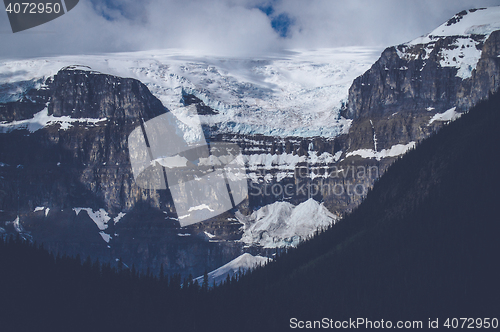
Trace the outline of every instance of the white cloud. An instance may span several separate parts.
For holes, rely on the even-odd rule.
[[[403,1],[399,0],[351,0],[347,1],[333,0],[318,0],[310,1],[294,0],[288,0],[281,3],[279,7],[297,18],[297,23],[294,29],[294,37],[288,45],[299,47],[337,46],[354,45],[376,45],[388,46],[405,42],[429,32],[461,10],[484,6],[499,5],[498,1],[434,0]]]
[[[200,51],[208,54],[253,55],[285,48],[315,48],[348,45],[390,45],[410,40],[431,30],[462,9],[498,4],[497,0],[444,0],[440,1],[430,0],[409,1],[391,0],[352,0],[348,1],[332,0],[288,0],[274,1],[275,13],[286,13],[295,20],[295,25],[291,27],[291,37],[283,39],[271,28],[271,19],[255,7],[268,1],[262,0],[215,0],[211,1],[197,0],[149,0],[140,2],[131,0],[115,1],[116,5],[110,8],[101,2],[94,6],[89,0],[81,0],[77,7],[62,17],[41,26],[12,35],[6,14],[0,14],[0,37],[3,43],[0,49],[0,58],[28,57],[46,55],[94,53],[170,48],[181,48]],[[104,18],[103,13],[109,18]]]

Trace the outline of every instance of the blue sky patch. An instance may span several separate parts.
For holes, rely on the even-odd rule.
[[[268,16],[271,20],[271,25],[274,30],[278,33],[280,37],[284,38],[291,37],[291,32],[290,28],[294,25],[295,21],[293,17],[291,17],[288,13],[284,12],[278,14],[274,8],[274,4],[280,0],[272,0],[260,5],[256,7],[258,9]]]
[[[294,23],[294,19],[290,17],[287,13],[282,13],[272,18],[271,24],[273,29],[282,37],[284,38],[289,37],[291,33],[290,30],[291,27]]]

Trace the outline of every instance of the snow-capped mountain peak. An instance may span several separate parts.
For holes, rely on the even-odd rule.
[[[429,33],[423,36],[417,38],[408,43],[409,45],[426,44],[441,37],[454,36],[484,35],[486,37],[493,32],[500,29],[500,6],[496,7],[485,8],[465,10],[455,15],[449,20],[438,27]]]
[[[487,35],[496,30],[500,29],[500,24],[499,20],[500,12],[500,6],[498,7],[483,8],[475,9],[465,10],[455,15],[449,20],[431,32],[429,35],[436,36],[470,35],[475,34]]]
[[[453,67],[457,68],[457,72],[456,76],[462,79],[467,79],[471,77],[472,73],[481,57],[483,44],[493,32],[500,29],[500,6],[498,7],[465,10],[457,14],[452,18],[428,34],[417,38],[407,43],[398,46],[397,50],[400,58],[408,61],[419,59],[425,61],[429,59],[433,54],[440,59],[439,63],[441,67]],[[438,41],[444,41],[439,44]]]
[[[319,203],[311,198],[306,201],[295,206],[287,202],[278,202],[262,207],[247,217],[237,213],[237,218],[245,225],[244,232],[241,241],[249,245],[259,245],[268,248],[296,246],[301,241],[312,235],[319,229],[327,227],[334,223],[337,219],[337,216],[327,210],[323,203]]]

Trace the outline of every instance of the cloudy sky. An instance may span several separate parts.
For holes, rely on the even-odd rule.
[[[272,0],[80,0],[79,4],[70,12],[55,20],[35,28],[13,34],[10,27],[6,13],[0,14],[0,58],[14,58],[66,54],[91,54],[107,52],[178,48],[209,54],[240,56],[260,55],[285,49],[334,47],[351,45],[388,46],[408,41],[430,31],[463,9],[500,5],[500,0]]]

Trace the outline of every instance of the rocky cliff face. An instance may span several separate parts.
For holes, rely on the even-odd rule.
[[[199,274],[207,267],[216,268],[240,253],[240,246],[223,246],[208,241],[203,229],[180,230],[171,198],[167,190],[143,190],[135,184],[131,168],[127,139],[130,133],[143,122],[169,111],[138,81],[67,67],[37,89],[29,90],[21,100],[0,105],[2,120],[0,139],[0,214],[8,232],[15,219],[20,226],[14,230],[42,242],[51,250],[96,258],[106,261],[122,260],[124,264],[144,270],[148,267],[157,272],[162,263],[167,271]],[[226,221],[220,236],[234,237],[239,228]],[[164,129],[174,131],[174,127]]]
[[[463,11],[429,34],[408,43],[388,48],[383,52],[379,60],[364,74],[355,80],[349,91],[348,105],[343,115],[354,120],[349,135],[349,150],[366,149],[373,149],[376,143],[378,149],[387,149],[396,144],[406,144],[413,141],[417,142],[426,137],[440,126],[444,121],[430,121],[437,114],[443,113],[453,108],[459,113],[467,110],[499,87],[498,75],[500,74],[499,43],[500,32],[495,21],[490,22],[483,18],[485,12],[496,14],[498,8],[492,9]]]
[[[133,185],[128,157],[127,137],[133,129],[139,125],[141,119],[146,120],[166,112],[162,104],[138,81],[77,70],[63,70],[46,82],[46,86],[42,89],[30,91],[23,101],[3,105],[1,113],[18,121],[3,126],[3,130],[10,134],[1,136],[1,159],[22,174],[21,181],[35,185],[47,182],[51,183],[51,190],[36,189],[31,186],[26,194],[29,202],[27,208],[32,210],[37,206],[60,208],[80,206],[103,207],[111,213],[115,214],[124,210],[130,210],[139,200],[159,208],[158,195],[155,191],[146,193]],[[5,207],[13,206],[16,195],[7,194],[2,198],[1,205]],[[47,174],[52,174],[52,178],[45,181],[36,181],[37,177]]]

